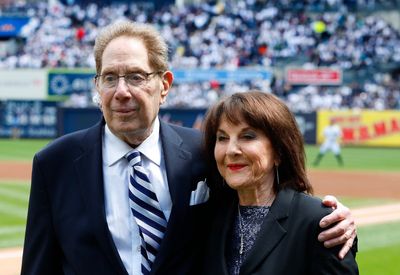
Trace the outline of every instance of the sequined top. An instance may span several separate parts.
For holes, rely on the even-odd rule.
[[[226,259],[228,271],[230,275],[238,275],[240,271],[240,267],[248,255],[249,251],[253,246],[259,231],[260,231],[261,225],[268,213],[270,208],[269,206],[240,206],[240,211],[242,223],[241,225],[242,229],[243,237],[243,252],[241,256],[239,252],[241,243],[240,230],[239,217],[239,213],[237,213],[234,221],[232,230],[231,235],[231,241],[228,241],[227,248]]]

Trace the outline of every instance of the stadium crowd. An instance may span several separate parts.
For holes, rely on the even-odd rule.
[[[175,85],[164,107],[188,107],[205,108],[214,103],[222,96],[231,94],[237,92],[243,92],[249,88],[259,89],[274,93],[283,98],[293,112],[302,112],[306,113],[321,109],[329,109],[333,110],[344,109],[371,109],[375,110],[400,109],[400,89],[399,80],[394,80],[391,74],[375,74],[374,78],[363,83],[355,82],[338,86],[318,86],[312,85],[295,87],[288,84],[282,79],[276,79],[271,83],[261,80],[255,80],[242,83],[238,83],[230,82],[222,84],[215,81]]]
[[[170,5],[157,9],[148,5],[129,4],[107,5],[92,3],[82,6],[76,4],[66,5],[59,3],[51,5],[40,1],[29,4],[17,0],[7,11],[25,13],[30,19],[29,23],[23,28],[16,52],[0,56],[0,68],[76,68],[85,67],[94,68],[92,50],[98,27],[102,27],[117,19],[127,19],[155,24],[169,43],[172,68],[217,68],[232,69],[245,66],[281,67],[291,64],[319,67],[324,66],[339,68],[343,70],[377,70],[381,67],[393,66],[400,68],[400,33],[384,20],[373,15],[360,17],[352,11],[357,7],[370,7],[377,3],[383,6],[395,5],[396,1],[383,0],[377,1],[362,0],[280,1],[276,0],[268,1],[244,0],[240,1],[210,2],[180,6]],[[338,87],[309,86],[305,87],[290,87],[278,78],[273,82],[269,89],[287,100],[290,106],[303,110],[317,109],[322,107],[335,108],[352,107],[382,109],[400,108],[399,73],[393,76],[386,74],[378,74],[364,83],[353,83]],[[168,106],[184,106],[205,107],[226,93],[244,90],[250,86],[268,90],[265,81],[256,80],[249,83],[196,83],[176,85]],[[307,11],[323,10],[317,13]],[[381,100],[374,100],[375,96]]]

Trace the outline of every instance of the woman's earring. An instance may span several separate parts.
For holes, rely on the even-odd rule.
[[[275,167],[276,177],[278,187],[280,184],[279,173],[278,166],[277,165],[273,166]]]

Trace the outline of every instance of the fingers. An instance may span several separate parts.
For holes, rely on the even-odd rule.
[[[332,196],[325,196],[324,201],[323,200],[324,205],[329,206],[336,209],[330,214],[321,219],[320,224],[320,228],[325,228],[334,225],[334,226],[321,232],[318,237],[318,241],[324,242],[324,246],[328,248],[343,244],[338,256],[342,260],[351,248],[354,242],[356,235],[356,227],[354,219],[349,209],[343,205]]]
[[[347,239],[340,242],[339,238],[343,238],[349,226],[348,222],[345,220],[332,227],[321,232],[318,236],[318,241],[323,242],[326,247],[333,247],[329,244],[333,243],[336,244],[340,244],[346,241]]]
[[[325,206],[330,207],[336,208],[337,206],[338,201],[335,196],[330,195],[328,195],[324,197],[322,202]]]
[[[348,253],[352,246],[356,237],[356,228],[354,223],[343,227],[339,226],[336,230],[335,227],[320,233],[317,240],[323,241],[325,247],[330,248],[338,245],[343,244],[342,249],[339,251],[338,258],[343,259],[347,253]],[[340,223],[346,224],[346,220],[345,220]],[[345,232],[343,228],[348,228]]]
[[[339,227],[338,229],[332,228],[326,231],[320,233],[318,237],[319,241],[323,241],[325,247],[330,248],[341,244],[345,244],[346,242],[352,238],[354,239],[353,235],[355,235],[355,227],[353,226],[349,226],[345,227]]]
[[[318,237],[319,241],[327,242],[327,245],[334,244],[333,246],[339,244],[346,242],[355,233],[356,229],[354,218],[350,216],[350,212],[347,208],[347,211],[341,211],[338,209],[333,212],[327,216],[322,219],[320,223],[321,228],[325,228],[335,223],[337,223],[334,226],[321,232]]]
[[[320,224],[320,228],[325,228],[335,223],[345,220],[349,220],[349,223],[354,223],[354,219],[351,215],[351,214],[350,210],[346,207],[339,203],[337,209],[335,210],[330,214],[321,219]]]
[[[351,237],[347,240],[342,248],[339,253],[338,257],[341,259],[343,259],[348,252],[349,252],[353,245],[356,235],[356,231],[354,231],[351,235]]]

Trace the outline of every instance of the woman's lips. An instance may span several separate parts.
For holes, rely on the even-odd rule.
[[[247,165],[241,164],[229,164],[227,165],[228,169],[229,169],[233,171],[236,171],[241,169]]]

